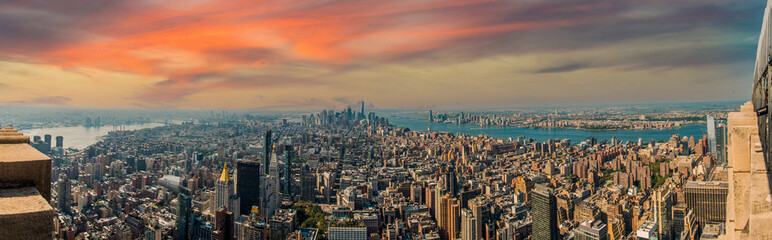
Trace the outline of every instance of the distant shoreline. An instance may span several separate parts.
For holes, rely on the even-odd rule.
[[[467,125],[476,125],[482,127],[489,127],[510,128],[508,127],[523,129],[568,129],[589,131],[596,132],[607,132],[627,130],[673,130],[682,128],[683,125],[702,125],[699,123],[685,123],[680,126],[673,127],[667,128],[647,128],[643,129],[627,128],[622,128],[600,129],[585,128],[575,127],[527,127],[515,125],[486,125],[484,126],[476,124],[468,123],[460,123],[462,124],[454,123],[441,123],[433,122],[431,123],[446,125],[444,124]],[[425,121],[425,119],[413,119],[405,117],[401,118],[413,121]]]

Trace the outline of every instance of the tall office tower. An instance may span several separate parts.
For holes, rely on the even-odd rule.
[[[556,198],[553,194],[552,189],[540,184],[531,192],[532,204],[532,212],[533,216],[532,229],[532,239],[543,239],[556,240],[559,236],[559,232],[557,218],[557,209]]]
[[[264,157],[263,168],[265,172],[266,175],[269,175],[270,164],[272,149],[272,134],[271,129],[268,129],[265,133],[264,138],[264,142],[263,146],[264,150]]]
[[[438,199],[435,198],[436,194],[435,195],[436,183],[431,183],[426,185],[426,189],[424,191],[425,195],[424,200],[425,200],[424,204],[429,208],[429,215],[436,219],[436,206]]]
[[[57,136],[55,139],[56,143],[56,147],[61,148],[63,148],[63,136]]]
[[[728,188],[729,184],[726,182],[712,182],[690,181],[686,183],[684,188],[685,200],[688,207],[693,210],[697,220],[701,226],[709,222],[723,222],[726,220],[727,200]]]
[[[189,160],[185,160],[184,167],[185,174],[190,174],[192,172],[193,166],[193,160],[191,159],[187,159]]]
[[[70,214],[71,196],[71,184],[69,179],[66,174],[61,174],[62,177],[60,179],[57,188],[57,202],[59,211],[65,213],[69,215]]]
[[[429,122],[433,122],[433,114],[432,110],[429,110],[429,114],[428,118]]]
[[[262,175],[260,183],[261,183],[260,192],[261,190],[260,197],[261,202],[259,208],[261,216],[265,219],[269,219],[274,213],[276,207],[277,201],[276,201],[278,193],[275,194],[273,184],[272,186],[271,176],[267,175]]]
[[[439,184],[434,188],[433,192],[435,201],[434,207],[435,205],[434,212],[434,216],[437,221],[438,225],[440,224],[440,221],[442,209],[442,197],[444,197],[446,193],[446,190],[445,190],[443,185]]]
[[[437,216],[437,221],[439,229],[440,239],[449,239],[450,217],[450,212],[451,204],[450,206],[451,194],[446,194],[439,199],[439,204]]]
[[[260,207],[261,175],[260,162],[254,161],[239,160],[237,163],[236,186],[236,192],[240,199],[240,204],[241,208],[239,214],[244,215],[250,215],[254,205]]]
[[[689,210],[686,204],[684,203],[680,203],[672,207],[672,224],[671,222],[672,228],[671,228],[673,235],[674,236],[679,236],[683,233],[685,229],[684,224],[684,219],[686,215]]]
[[[716,145],[717,149],[716,158],[716,166],[722,166],[726,165],[727,161],[727,129],[725,124],[720,124],[716,128]]]
[[[364,119],[365,114],[364,111],[364,103],[365,105],[364,101],[361,101],[360,117],[358,118],[363,119]]]
[[[608,229],[607,225],[600,220],[592,221],[594,220],[588,220],[581,223],[576,230],[576,240],[604,240],[608,239]]]
[[[471,210],[465,208],[461,210],[461,228],[462,240],[476,240],[478,236],[478,225],[479,220],[475,217]]]
[[[291,196],[293,195],[292,188],[292,176],[291,165],[292,153],[293,149],[291,145],[286,145],[285,148],[285,178],[284,187],[286,195],[287,196]]]
[[[476,221],[477,226],[475,227],[477,236],[476,235],[475,239],[484,239],[483,223],[487,221],[489,217],[484,209],[488,208],[487,202],[481,199],[477,198],[469,201],[469,207]]]
[[[270,174],[268,175],[271,183],[273,196],[274,197],[273,201],[278,204],[282,202],[282,189],[285,184],[281,181],[279,161],[277,155],[273,154],[271,158]]]
[[[672,196],[668,188],[661,190],[654,190],[654,217],[657,224],[659,236],[659,240],[669,240],[674,239],[672,228],[672,203],[673,201]]]
[[[461,228],[460,213],[461,209],[457,198],[453,198],[450,200],[449,219],[449,229],[448,234],[451,240],[455,240],[459,238]]]
[[[193,224],[192,199],[187,188],[181,188],[177,198],[178,204],[176,215],[177,239],[191,239],[192,236]]]
[[[452,196],[456,196],[458,192],[458,186],[455,169],[453,165],[452,165],[447,168],[447,170],[444,175],[444,187]]]
[[[135,169],[138,171],[146,171],[147,167],[146,159],[144,158],[137,158],[135,164],[136,164]]]
[[[708,139],[708,149],[710,153],[714,156],[716,156],[717,145],[716,140],[716,133],[715,120],[712,116],[708,115],[706,120]]]
[[[44,137],[45,142],[49,144],[49,148],[52,143],[52,135],[48,134],[45,134]]]
[[[212,234],[216,239],[221,240],[229,240],[233,239],[233,235],[232,231],[234,222],[233,217],[233,212],[232,212],[225,208],[221,208],[216,211],[215,218],[215,228]]]
[[[227,163],[224,166],[221,176],[216,183],[215,190],[215,199],[212,211],[216,211],[221,208],[225,208],[239,214],[240,210],[239,207],[240,201],[234,190],[234,182],[230,177],[228,172]]]
[[[310,169],[308,165],[306,165],[301,168],[300,183],[299,192],[300,190],[300,199],[304,201],[315,202],[315,178]]]

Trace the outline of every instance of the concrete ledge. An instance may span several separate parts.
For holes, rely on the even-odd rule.
[[[742,112],[730,112],[727,121],[728,126],[731,128],[732,127],[743,126],[757,126],[757,119],[755,113],[751,112],[750,113]]]
[[[1,138],[0,139],[0,144],[29,144],[29,137],[27,136],[11,135],[13,136],[4,136]]]
[[[2,226],[3,232],[0,236],[0,240],[23,239],[52,239],[54,211],[46,199],[43,198],[34,187],[22,187],[24,188],[0,189],[0,226]]]
[[[730,126],[728,130],[727,145],[733,147],[727,148],[728,160],[728,164],[734,168],[735,172],[746,171],[750,171],[750,162],[751,144],[750,142],[751,136],[758,133],[758,127],[754,125],[752,126]]]
[[[51,159],[28,144],[0,144],[0,182],[21,183],[33,183],[42,197],[50,202],[51,194],[50,184],[51,178]]]

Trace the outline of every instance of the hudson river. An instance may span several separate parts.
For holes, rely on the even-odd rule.
[[[97,137],[105,136],[110,132],[117,128],[111,125],[106,125],[98,128],[94,127],[63,127],[34,129],[22,129],[21,131],[32,138],[34,136],[40,136],[43,140],[43,135],[48,134],[52,135],[52,145],[55,145],[55,136],[63,136],[63,144],[65,148],[72,147],[79,149],[82,149],[91,145],[97,142]],[[120,127],[125,130],[134,130],[162,126],[165,124],[159,123],[149,123],[145,124],[121,125]]]

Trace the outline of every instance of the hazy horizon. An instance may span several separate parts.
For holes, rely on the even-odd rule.
[[[374,107],[373,104],[365,105],[365,111],[369,112],[373,110],[378,111],[427,111],[432,110],[438,113],[443,112],[468,111],[475,112],[484,112],[489,111],[493,112],[502,111],[533,110],[541,110],[570,109],[593,108],[644,106],[669,105],[669,106],[684,105],[699,105],[722,104],[730,105],[737,104],[737,108],[748,100],[729,100],[725,101],[682,102],[635,103],[623,104],[572,105],[561,105],[543,106],[521,107],[483,108],[447,109],[440,108],[434,109],[383,108]],[[74,110],[95,111],[171,111],[194,112],[208,112],[212,111],[241,112],[292,113],[299,113],[318,112],[324,110],[345,110],[348,106],[358,113],[360,105],[355,103],[354,104],[344,105],[336,107],[327,107],[303,109],[291,110],[249,109],[197,109],[175,108],[97,108],[66,106],[38,106],[16,105],[4,105],[0,104],[0,108],[4,107],[9,108],[40,109]]]

